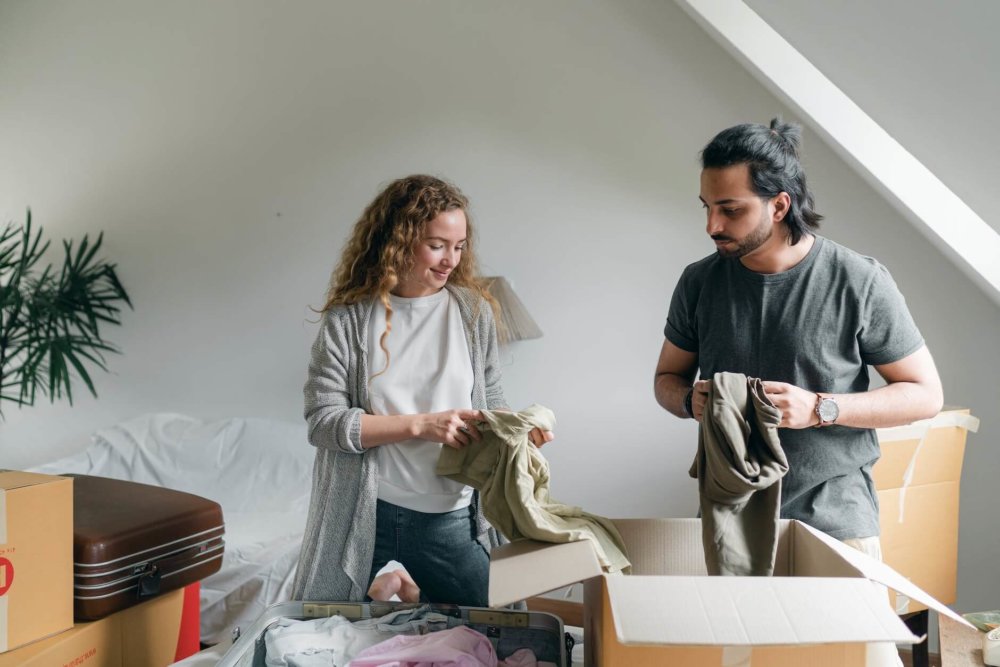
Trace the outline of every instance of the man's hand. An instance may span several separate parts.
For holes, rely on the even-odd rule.
[[[692,416],[696,421],[701,422],[707,402],[708,396],[708,391],[711,386],[711,380],[701,380],[694,382],[691,402]]]
[[[788,383],[772,381],[764,381],[763,384],[766,396],[781,410],[782,417],[779,427],[784,428],[801,429],[816,426],[819,422],[819,417],[815,410],[818,398],[817,394]]]

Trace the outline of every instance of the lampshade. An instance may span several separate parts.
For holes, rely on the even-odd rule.
[[[512,288],[509,282],[501,276],[483,278],[490,293],[497,301],[501,307],[500,324],[501,338],[505,342],[537,338],[542,337],[542,332]]]

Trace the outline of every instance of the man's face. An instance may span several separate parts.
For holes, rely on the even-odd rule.
[[[718,255],[729,258],[740,258],[757,251],[772,238],[774,230],[773,216],[774,212],[769,200],[762,199],[752,190],[748,166],[744,163],[722,168],[707,168],[702,171],[700,198],[707,215],[706,231],[716,244]]]

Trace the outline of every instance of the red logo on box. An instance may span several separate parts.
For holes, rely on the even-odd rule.
[[[6,594],[12,584],[14,576],[14,571],[13,566],[10,560],[0,556],[0,596]]]

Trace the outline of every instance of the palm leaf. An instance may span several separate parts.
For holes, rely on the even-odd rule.
[[[72,348],[68,347],[64,351],[64,357],[69,360],[76,370],[77,374],[85,383],[93,396],[97,396],[96,390],[92,381],[86,369],[77,357]],[[70,385],[67,382],[67,394],[69,394]],[[105,370],[102,365],[102,370]]]
[[[95,383],[89,367],[107,371],[105,353],[121,353],[118,348],[103,338],[101,328],[121,323],[122,301],[132,309],[132,304],[116,273],[116,267],[97,257],[103,243],[103,232],[93,240],[86,234],[78,243],[63,241],[63,263],[57,272],[49,264],[38,273],[33,270],[49,247],[49,241],[43,241],[41,228],[33,228],[30,209],[20,230],[10,222],[0,230],[0,400],[31,406],[39,394],[46,395],[53,401],[64,396],[72,403],[75,377],[83,382],[92,395],[97,396]]]

